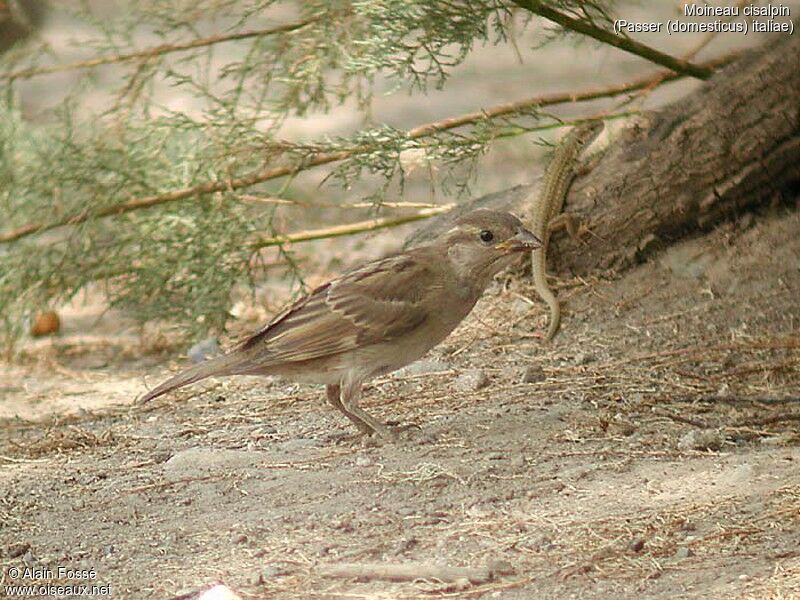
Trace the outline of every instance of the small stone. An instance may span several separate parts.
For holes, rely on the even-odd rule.
[[[454,578],[451,585],[455,591],[463,591],[469,589],[471,586],[470,580],[466,577],[458,577]]]
[[[594,361],[595,357],[590,353],[577,353],[574,359],[574,363],[577,365],[585,365],[590,363]]]
[[[243,534],[238,534],[233,536],[232,541],[233,544],[240,544],[244,543],[248,541],[248,536],[242,533]]]
[[[374,463],[370,457],[364,455],[356,457],[355,462],[356,466],[363,467],[371,466]]]
[[[545,536],[541,536],[531,541],[531,547],[539,551],[544,552],[550,552],[554,550],[558,547],[556,543],[551,539]]]
[[[630,543],[629,548],[631,552],[636,553],[641,552],[644,548],[645,544],[645,540],[642,538],[637,538]]]
[[[635,425],[629,422],[625,421],[614,422],[615,427],[616,427],[621,435],[626,436],[630,436],[636,433],[637,429]]]
[[[16,558],[21,556],[28,552],[31,547],[31,543],[23,543],[13,544],[7,547],[5,554],[6,554],[8,558]]]
[[[463,373],[453,382],[453,386],[459,391],[466,392],[472,392],[477,391],[485,387],[489,384],[489,378],[483,370],[479,369],[473,369]]]
[[[223,584],[217,584],[208,589],[199,596],[197,600],[241,600],[241,597],[232,590]]]
[[[764,445],[779,446],[785,446],[789,445],[796,440],[798,434],[792,431],[786,431],[773,436],[761,438],[760,443]]]
[[[744,230],[750,228],[753,224],[755,220],[752,213],[746,213],[743,217],[739,219],[738,223],[739,229]]]
[[[528,384],[532,383],[536,383],[545,380],[546,376],[544,371],[542,367],[538,365],[534,365],[526,368],[523,374],[522,379],[522,383]]]
[[[674,558],[679,559],[685,559],[690,557],[694,555],[694,552],[687,546],[682,546],[677,549],[675,553]]]
[[[381,446],[381,441],[378,436],[368,435],[361,438],[361,446],[366,449],[377,448]]]
[[[501,576],[513,575],[517,572],[511,563],[505,560],[497,559],[489,562],[488,567],[493,578]]]
[[[276,566],[266,566],[259,572],[256,583],[263,584],[269,579],[276,577],[280,575],[284,572],[280,567]]]
[[[725,437],[721,432],[714,430],[692,430],[683,436],[678,443],[679,448],[685,450],[706,450],[717,451],[722,447],[725,441]]]
[[[211,337],[199,342],[190,348],[187,354],[190,360],[194,363],[201,363],[219,354],[220,352],[218,341],[216,337]]]
[[[296,439],[288,440],[279,444],[278,447],[285,452],[290,453],[295,453],[321,446],[321,442],[317,439],[311,438],[298,438]]]
[[[30,332],[33,337],[39,337],[57,333],[60,329],[61,324],[58,314],[54,311],[50,310],[38,314],[33,318]]]
[[[520,454],[517,454],[511,458],[510,462],[510,466],[514,468],[524,468],[527,462],[525,456]]]
[[[408,552],[413,549],[419,544],[419,539],[412,537],[400,539],[394,546],[393,553],[398,556]]]
[[[343,517],[339,520],[333,523],[334,528],[342,531],[348,533],[354,531],[355,527],[351,516],[348,515]]]
[[[530,300],[519,298],[515,298],[511,305],[511,309],[515,315],[521,315],[525,314],[530,311],[532,307],[532,303]]]
[[[638,248],[640,251],[644,251],[646,249],[654,243],[658,241],[658,238],[652,233],[650,233],[645,236],[639,241]]]
[[[401,376],[418,375],[440,372],[449,370],[451,366],[449,363],[437,360],[419,360],[407,366],[397,373]]]
[[[162,465],[164,476],[168,481],[197,477],[204,477],[215,474],[236,472],[260,467],[262,459],[259,452],[249,452],[240,450],[218,449],[199,447],[194,447],[177,452]]]

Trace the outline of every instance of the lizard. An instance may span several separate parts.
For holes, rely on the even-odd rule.
[[[546,342],[552,340],[560,326],[560,304],[546,281],[546,256],[550,234],[562,220],[573,238],[576,232],[570,215],[561,213],[566,196],[575,173],[576,163],[582,151],[594,141],[604,128],[603,121],[590,121],[573,127],[556,148],[544,174],[537,200],[533,207],[530,231],[543,242],[541,248],[533,251],[531,255],[532,275],[536,291],[549,307],[550,315],[548,327],[545,337]]]

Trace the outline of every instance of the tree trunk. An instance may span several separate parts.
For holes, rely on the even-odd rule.
[[[592,233],[578,243],[561,234],[554,235],[550,250],[558,265],[580,275],[596,269],[623,268],[639,262],[668,243],[697,231],[708,229],[723,219],[787,193],[800,182],[800,35],[778,37],[722,70],[697,91],[667,107],[645,115],[643,123],[625,130],[598,160],[592,171],[574,180],[565,208],[588,226]],[[482,206],[511,210],[524,218],[536,196],[538,185],[524,185],[479,198],[459,207],[458,213]],[[456,216],[450,212],[411,237],[406,244],[416,244],[444,230]]]

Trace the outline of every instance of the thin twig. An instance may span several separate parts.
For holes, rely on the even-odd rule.
[[[229,479],[237,475],[232,473],[225,473],[223,474],[216,474],[204,476],[182,478],[174,480],[157,482],[149,484],[133,487],[123,491],[123,493],[138,493],[155,490],[160,490],[179,485],[189,484],[199,482]]]
[[[612,33],[587,22],[569,16],[545,5],[539,0],[512,0],[518,5],[546,19],[556,23],[562,27],[593,38],[601,42],[618,48],[665,67],[677,73],[705,80],[713,76],[714,70],[705,66],[691,63],[664,53],[630,38]]]
[[[650,352],[632,356],[598,365],[596,369],[602,369],[614,367],[636,361],[684,355],[699,354],[705,354],[715,352],[757,350],[790,349],[800,349],[800,337],[792,336],[787,337],[764,341],[756,341],[745,343],[729,343],[710,346],[697,346],[664,351]]]
[[[9,243],[30,235],[66,225],[75,225],[92,219],[123,214],[137,210],[187,199],[193,197],[245,188],[271,180],[292,175],[311,168],[344,160],[354,155],[368,151],[370,147],[358,147],[346,150],[318,154],[304,161],[299,165],[295,164],[264,169],[243,177],[211,181],[154,195],[132,198],[119,204],[91,213],[87,211],[48,223],[30,223],[0,234],[0,243]],[[432,135],[437,132],[451,129],[474,123],[484,119],[522,112],[533,108],[575,102],[587,101],[624,94],[644,88],[654,79],[663,77],[665,82],[684,77],[683,73],[671,73],[665,77],[663,72],[623,84],[600,88],[590,88],[581,92],[546,94],[515,102],[502,104],[491,108],[437,121],[414,128],[407,133],[408,139],[413,140]],[[704,64],[708,66],[726,64],[738,56],[737,52]]]
[[[238,194],[237,198],[247,203],[257,204],[278,205],[295,206],[309,208],[355,209],[376,208],[407,209],[406,208],[422,209],[433,208],[438,208],[442,205],[423,202],[381,202],[378,204],[370,202],[363,202],[343,204],[318,202],[306,202],[275,197],[265,197],[247,194]]]
[[[112,56],[104,56],[91,59],[47,67],[34,67],[0,74],[0,79],[24,79],[71,70],[90,68],[98,66],[132,61],[140,59],[148,59],[165,54],[195,49],[221,43],[290,32],[305,27],[318,19],[314,18],[271,28],[225,34],[219,34],[182,43],[165,44],[134,52]]]
[[[719,374],[720,377],[730,378],[748,374],[769,371],[774,371],[796,367],[800,361],[800,358],[797,358],[779,362],[759,364],[759,365],[741,367]]]
[[[44,462],[46,459],[36,459],[22,458],[18,458],[2,455],[0,455],[0,460],[2,460],[13,463],[33,463]]]
[[[703,429],[708,429],[709,425],[702,421],[666,411],[662,411],[657,409],[652,409],[654,414],[682,423]]]
[[[396,226],[428,218],[451,210],[456,204],[447,204],[432,208],[425,209],[413,214],[394,218],[382,217],[353,223],[303,231],[287,235],[260,239],[254,241],[250,244],[254,250],[262,248],[300,242],[338,237]]]
[[[661,71],[622,84],[602,87],[589,88],[579,92],[546,94],[508,103],[499,104],[489,108],[443,119],[411,129],[408,134],[411,139],[415,139],[442,131],[474,123],[483,119],[492,118],[523,112],[532,108],[550,106],[572,102],[583,102],[616,96],[647,88],[653,81],[668,82],[686,77],[686,75],[672,71]],[[700,64],[703,68],[715,69],[727,65],[741,55],[739,50]]]
[[[684,60],[689,61],[695,58],[699,52],[707,46],[719,35],[720,31],[713,31],[708,33],[702,38],[700,42],[687,52],[680,57]],[[661,83],[660,81],[655,81],[649,86],[641,90],[638,95],[640,97],[647,95]],[[748,0],[739,0],[736,4],[740,10],[750,1]],[[723,22],[728,22],[732,21],[734,17],[731,16],[724,19]],[[629,100],[620,104],[620,106],[626,105],[630,100]]]
[[[756,418],[747,418],[739,420],[732,425],[734,427],[747,427],[769,425],[786,421],[800,421],[800,413],[793,412],[795,413],[779,413],[768,417]]]
[[[720,31],[713,31],[706,34],[697,45],[684,55],[681,57],[685,60],[691,60],[695,58],[697,54],[719,35]],[[738,8],[737,13],[743,10],[744,6],[750,2],[750,0],[740,0],[735,4]],[[723,22],[729,22],[734,20],[733,11],[731,15],[723,19]]]

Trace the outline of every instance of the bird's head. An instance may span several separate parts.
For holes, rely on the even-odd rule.
[[[493,276],[512,264],[521,254],[541,247],[542,242],[523,226],[522,222],[510,213],[486,209],[477,209],[468,213],[456,220],[453,227],[443,235],[442,242],[447,250],[447,255],[455,271],[461,279],[485,286]]]

